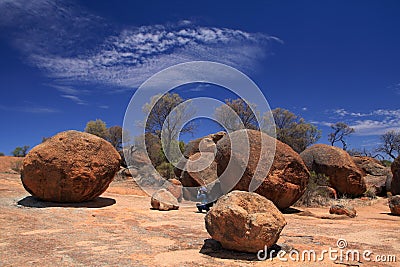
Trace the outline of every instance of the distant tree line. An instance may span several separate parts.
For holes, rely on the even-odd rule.
[[[145,135],[134,137],[133,146],[142,149],[146,149],[154,166],[167,177],[172,176],[173,167],[172,162],[178,160],[177,155],[184,150],[185,143],[178,140],[180,133],[194,133],[197,125],[193,122],[186,124],[191,115],[188,107],[189,101],[185,101],[178,93],[169,93],[153,96],[143,107],[143,112],[147,115],[147,119],[144,123]],[[257,106],[243,99],[226,99],[224,104],[215,110],[215,119],[226,128],[222,129],[231,132],[241,129],[253,129],[263,131],[269,134],[274,133],[277,139],[293,148],[296,152],[301,153],[309,146],[316,143],[321,137],[321,131],[316,126],[288,110],[281,108],[277,108],[265,114],[259,114]],[[123,132],[122,126],[113,126],[108,128],[104,121],[97,119],[86,124],[85,131],[103,138],[108,141],[120,152],[123,148],[122,140]],[[361,154],[384,158],[380,153],[386,154],[394,160],[400,153],[400,132],[390,131],[380,137],[382,143],[373,152],[352,150],[347,151],[352,155]],[[344,150],[348,149],[347,137],[356,131],[344,122],[338,122],[331,125],[332,132],[328,136],[328,140],[332,146],[339,142]],[[275,128],[271,130],[270,126],[275,124]]]
[[[86,132],[95,135],[104,139],[111,143],[116,150],[119,151],[122,149],[123,135],[123,130],[121,126],[114,126],[107,128],[107,126],[105,122],[100,119],[95,119],[97,120],[87,122],[86,126],[84,130]]]

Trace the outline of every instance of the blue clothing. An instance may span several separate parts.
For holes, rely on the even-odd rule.
[[[208,202],[208,198],[206,193],[200,191],[199,193],[198,191],[197,198],[200,202],[201,200],[201,204],[207,204]]]

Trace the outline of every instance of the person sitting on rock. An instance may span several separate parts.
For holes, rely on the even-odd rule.
[[[196,204],[198,211],[202,213],[203,210],[207,211],[205,212],[209,211],[210,207],[208,204],[208,201],[207,188],[203,186],[199,189],[197,195],[197,199],[202,203],[198,203]]]

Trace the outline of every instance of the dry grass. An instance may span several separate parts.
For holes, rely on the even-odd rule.
[[[366,197],[358,198],[350,198],[345,195],[340,196],[337,200],[331,197],[325,187],[329,185],[329,177],[319,174],[312,172],[310,178],[309,183],[304,194],[294,205],[298,207],[328,207],[334,204],[339,204],[347,206],[371,206],[377,202],[376,190],[372,187],[368,188],[364,195]]]

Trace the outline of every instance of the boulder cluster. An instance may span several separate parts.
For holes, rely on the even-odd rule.
[[[320,144],[309,147],[299,155],[289,146],[259,131],[245,129],[228,134],[221,132],[203,137],[189,142],[183,154],[186,160],[179,162],[174,171],[178,178],[165,181],[160,175],[156,174],[147,155],[140,151],[130,151],[129,158],[130,165],[120,169],[121,161],[120,154],[106,140],[90,134],[74,131],[67,131],[58,134],[32,149],[24,159],[21,177],[22,183],[28,192],[41,200],[59,202],[79,202],[92,200],[102,194],[107,188],[117,172],[117,176],[134,177],[139,185],[155,185],[163,187],[154,192],[151,198],[151,205],[153,209],[164,211],[179,209],[179,204],[183,199],[196,200],[197,187],[205,187],[212,200],[219,199],[205,216],[205,225],[208,233],[226,249],[255,253],[276,243],[286,223],[285,219],[281,211],[293,205],[304,193],[307,187],[311,172],[325,175],[328,179],[327,184],[319,186],[324,188],[336,198],[336,194],[356,197],[365,194],[367,190],[373,189],[376,194],[383,196],[390,192],[394,196],[389,199],[389,206],[392,214],[400,216],[400,157],[395,160],[390,169],[377,160],[367,157],[352,157],[344,150],[331,146]],[[345,215],[352,218],[357,216],[355,209],[349,206],[339,205],[332,205],[328,211],[332,214]]]
[[[191,161],[187,163],[185,172],[175,168],[175,172],[179,177],[184,187],[192,187],[207,186],[211,195],[221,195],[234,190],[251,191],[251,185],[253,178],[258,176],[259,185],[255,192],[269,199],[280,209],[287,208],[296,202],[305,191],[310,174],[300,156],[289,146],[261,132],[253,130],[240,130],[229,135],[219,133],[198,139],[189,143],[184,153]],[[193,200],[196,191],[184,188],[184,198]],[[211,162],[208,167],[200,171],[196,171],[203,162],[201,161]],[[231,142],[235,143],[235,149],[231,148]],[[263,145],[264,154],[260,153]],[[248,151],[247,155],[243,151]]]

